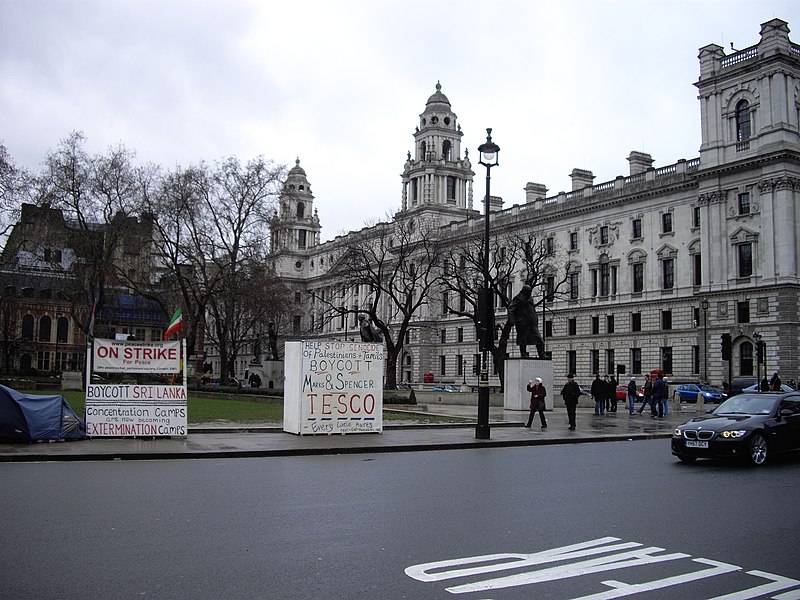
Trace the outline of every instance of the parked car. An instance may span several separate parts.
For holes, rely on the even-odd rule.
[[[673,397],[677,398],[680,402],[691,403],[696,403],[698,394],[702,393],[705,403],[721,403],[726,397],[723,391],[708,385],[692,384],[683,384],[676,387],[673,393]]]
[[[434,387],[433,386],[432,391],[455,392],[460,392],[461,390],[452,385],[439,385]]]
[[[756,393],[759,391],[756,384],[743,389],[741,393]],[[781,385],[781,391],[785,393],[791,392],[796,390],[787,384],[783,383]]]
[[[776,393],[742,393],[726,400],[708,414],[697,417],[675,429],[671,441],[672,454],[685,463],[692,462],[698,458],[741,458],[753,465],[761,465],[773,454],[800,449],[800,391],[786,394]]]

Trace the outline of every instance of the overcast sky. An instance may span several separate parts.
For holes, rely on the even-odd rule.
[[[0,0],[0,139],[17,164],[37,171],[47,153],[72,131],[83,131],[90,151],[99,152],[121,143],[136,152],[137,160],[171,167],[235,156],[243,161],[260,155],[291,167],[298,156],[310,182],[326,240],[392,213],[401,205],[401,172],[425,103],[439,80],[465,133],[461,145],[475,158],[489,126],[500,149],[500,166],[492,171],[492,195],[502,196],[506,207],[524,202],[524,185],[530,181],[546,184],[549,196],[571,189],[570,171],[575,167],[592,170],[598,184],[628,173],[627,157],[632,149],[651,153],[656,167],[699,156],[700,114],[695,83],[699,77],[698,48],[712,43],[742,49],[759,43],[760,24],[776,17],[788,21],[793,41],[800,43],[800,3],[796,0],[483,0],[355,0]],[[474,159],[476,208],[483,191],[485,172]]]

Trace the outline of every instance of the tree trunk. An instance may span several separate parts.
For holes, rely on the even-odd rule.
[[[384,385],[384,388],[392,390],[396,389],[397,378],[396,373],[396,368],[399,351],[392,352],[387,352],[386,367],[386,373]]]

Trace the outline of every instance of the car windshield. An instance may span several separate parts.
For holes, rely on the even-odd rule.
[[[713,392],[717,391],[716,389],[711,386],[707,385],[700,385],[699,387],[701,391],[708,392]]]
[[[729,399],[718,406],[712,413],[717,415],[734,414],[757,415],[766,415],[770,413],[775,403],[775,397],[770,395],[752,395],[742,394]]]

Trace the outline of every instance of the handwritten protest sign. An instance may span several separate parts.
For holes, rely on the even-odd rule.
[[[284,431],[303,434],[361,433],[382,431],[384,349],[383,344],[329,341],[287,342],[285,350]]]

